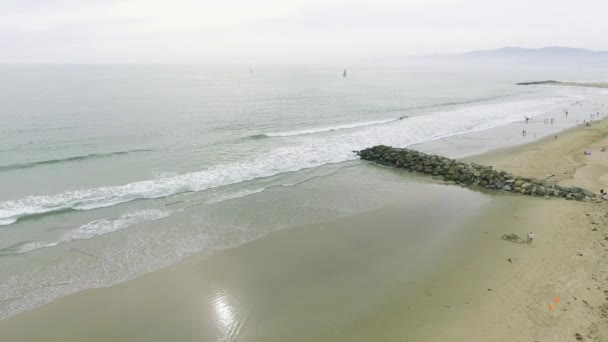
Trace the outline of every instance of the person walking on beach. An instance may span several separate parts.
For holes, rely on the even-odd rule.
[[[532,242],[535,237],[533,233],[531,231],[527,236],[527,242],[528,244],[532,243]]]

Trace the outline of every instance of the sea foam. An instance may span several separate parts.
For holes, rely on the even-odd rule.
[[[66,233],[59,240],[45,242],[43,241],[34,241],[23,244],[15,253],[21,254],[44,248],[53,247],[63,243],[79,240],[89,239],[101,235],[106,234],[130,227],[137,224],[158,220],[169,216],[170,212],[166,210],[150,209],[146,209],[129,212],[120,217],[113,219],[104,219],[92,221],[78,227]]]
[[[323,127],[313,128],[298,130],[279,132],[274,132],[264,133],[263,136],[272,137],[285,137],[301,135],[318,133],[329,132],[368,126],[388,123],[401,120],[406,116],[401,116],[403,117],[390,119],[363,122],[359,122]]]
[[[89,210],[111,206],[139,199],[155,199],[185,192],[193,192],[309,168],[356,159],[352,151],[380,144],[403,147],[454,135],[478,131],[520,120],[526,116],[535,116],[554,109],[563,108],[563,103],[571,101],[573,97],[560,97],[541,100],[514,101],[505,103],[470,106],[458,109],[411,117],[406,120],[392,120],[388,122],[356,127],[351,130],[339,130],[331,134],[316,134],[312,133],[287,135],[283,145],[253,158],[233,163],[215,165],[200,171],[119,185],[69,191],[50,195],[39,195],[0,202],[0,225],[12,224],[24,217],[68,210]]]

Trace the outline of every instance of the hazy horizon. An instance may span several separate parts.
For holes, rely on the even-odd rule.
[[[55,1],[52,5],[40,0],[4,0],[0,6],[0,43],[3,47],[0,63],[37,63],[118,64],[149,63],[178,64],[230,64],[351,63],[374,58],[436,54],[448,54],[513,46],[536,48],[548,46],[563,46],[608,51],[608,44],[602,37],[608,30],[603,14],[608,8],[608,4],[585,0],[577,2],[574,16],[571,4],[564,1],[537,1],[533,3],[519,0],[509,2],[472,0],[466,1],[415,0],[402,3],[394,0],[368,1],[288,1],[264,0],[253,3],[245,1],[201,2],[190,0],[165,1],[155,0],[99,0],[83,2],[74,0]]]

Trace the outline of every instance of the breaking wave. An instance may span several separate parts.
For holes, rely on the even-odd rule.
[[[336,131],[340,130],[358,128],[368,126],[388,123],[401,120],[408,116],[402,116],[397,118],[364,122],[360,122],[333,126],[324,127],[290,131],[280,132],[272,132],[263,134],[257,136],[276,137],[285,137],[301,135]]]
[[[77,240],[83,240],[93,238],[93,237],[121,230],[140,223],[154,221],[171,215],[169,211],[153,209],[147,209],[130,212],[118,218],[112,219],[103,219],[90,222],[76,228],[63,235],[60,239],[53,241],[46,242],[42,241],[32,241],[24,243],[18,246],[15,251],[16,254],[21,254],[33,251],[38,249],[52,247],[60,244]]]
[[[56,194],[30,196],[19,199],[0,202],[0,225],[12,224],[25,217],[69,210],[89,210],[106,207],[141,199],[154,199],[186,192],[194,192],[222,186],[333,163],[337,163],[358,158],[351,152],[380,144],[403,147],[454,135],[483,130],[521,120],[524,115],[535,116],[553,109],[562,108],[564,102],[572,99],[561,97],[549,101],[535,100],[515,101],[506,103],[481,105],[417,116],[402,120],[396,119],[379,122],[334,126],[333,131],[340,127],[352,127],[357,129],[340,131],[326,135],[307,134],[303,131],[282,132],[282,136],[286,137],[283,145],[253,158],[232,163],[216,165],[200,171],[119,185],[68,191]],[[328,131],[329,127],[315,131]]]

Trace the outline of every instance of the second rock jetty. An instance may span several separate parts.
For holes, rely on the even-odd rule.
[[[375,162],[383,165],[392,166],[426,174],[447,181],[452,181],[458,184],[468,186],[478,186],[488,189],[517,193],[524,195],[547,197],[560,197],[568,200],[589,201],[595,200],[596,195],[589,190],[577,187],[568,187],[560,186],[550,181],[516,176],[503,171],[494,170],[492,166],[486,166],[473,163],[467,163],[436,155],[432,155],[405,148],[395,148],[383,145],[379,145],[356,152],[362,159]]]

